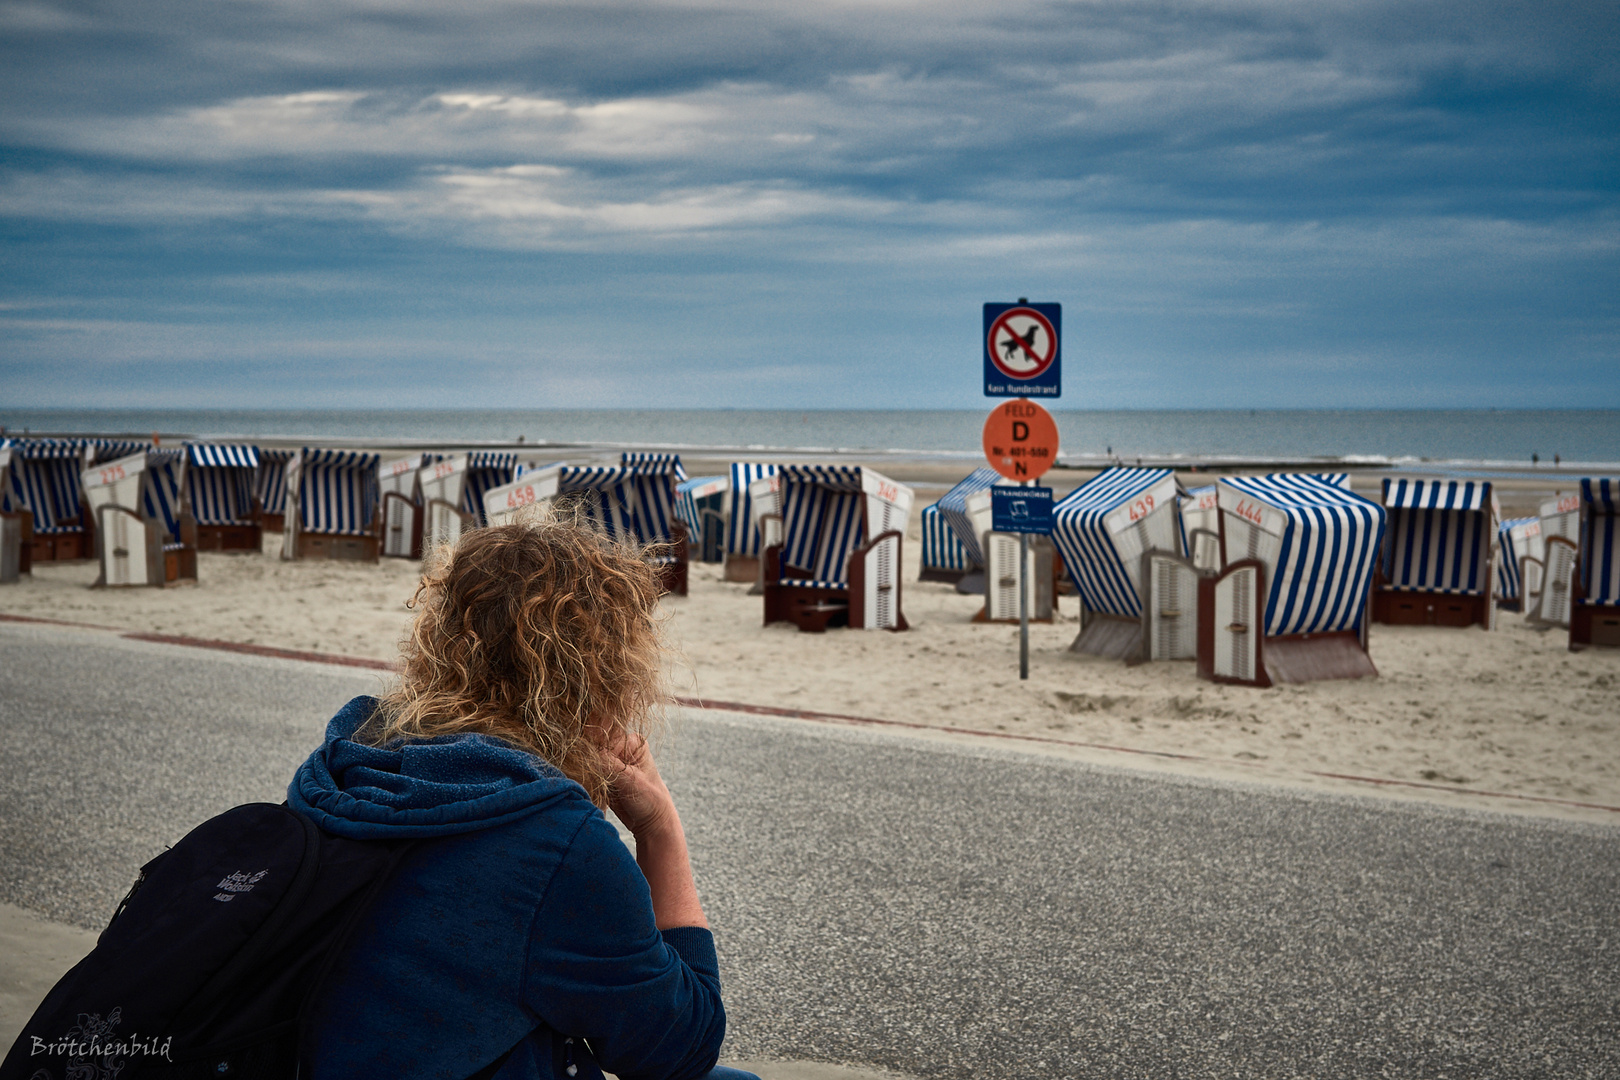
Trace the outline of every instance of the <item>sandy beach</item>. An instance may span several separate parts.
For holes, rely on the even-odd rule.
[[[910,631],[801,633],[790,625],[761,626],[761,601],[745,585],[724,582],[718,565],[692,564],[690,595],[662,601],[676,661],[670,677],[676,693],[688,698],[852,716],[919,726],[942,738],[998,738],[1035,751],[1075,755],[1112,764],[1449,803],[1474,808],[1619,823],[1620,779],[1620,650],[1567,651],[1565,632],[1532,629],[1516,614],[1502,613],[1497,631],[1374,626],[1369,645],[1381,677],[1265,689],[1221,686],[1198,680],[1191,662],[1131,666],[1068,652],[1077,629],[1077,599],[1063,597],[1055,623],[1031,626],[1031,678],[1017,679],[1017,626],[974,624],[979,601],[947,585],[917,582],[919,543],[913,514],[903,601]],[[420,568],[409,560],[384,559],[381,564],[278,560],[279,535],[267,533],[265,555],[201,553],[198,585],[163,589],[95,589],[93,563],[39,564],[16,585],[0,589],[0,614],[369,658],[394,659]]]

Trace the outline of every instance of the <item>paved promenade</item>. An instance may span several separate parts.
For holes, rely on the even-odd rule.
[[[691,836],[698,882],[717,934],[732,1021],[727,1059],[825,1062],[916,1077],[1600,1077],[1620,1074],[1620,830],[1110,771],[1073,762],[787,721],[684,713],[663,757]],[[144,860],[206,816],[247,799],[280,800],[287,779],[341,701],[379,686],[376,673],[133,642],[96,632],[0,624],[0,733],[8,750],[0,778],[0,904],[0,952],[18,919],[99,928]],[[788,1064],[766,1080],[859,1075]],[[19,975],[10,956],[0,962],[0,1007]]]

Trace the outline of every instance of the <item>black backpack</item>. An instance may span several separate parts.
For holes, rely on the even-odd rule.
[[[98,1080],[115,1077],[289,1079],[310,1070],[300,1054],[308,1010],[342,948],[410,845],[409,841],[357,841],[330,835],[284,805],[260,803],[239,806],[203,823],[144,867],[92,952],[62,978],[39,1006],[0,1068],[0,1080]]]

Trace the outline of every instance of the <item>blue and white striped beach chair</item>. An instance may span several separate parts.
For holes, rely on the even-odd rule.
[[[424,555],[440,545],[454,545],[464,530],[485,525],[484,496],[487,491],[509,484],[516,478],[518,463],[516,453],[478,451],[452,454],[440,460],[424,464],[418,474],[425,514],[422,544]]]
[[[265,530],[273,532],[283,532],[285,528],[285,515],[287,491],[287,472],[289,463],[300,454],[297,450],[276,449],[260,447],[258,456],[260,464],[254,482],[253,493],[259,507],[261,527]]]
[[[440,460],[440,456],[417,453],[401,458],[380,461],[377,467],[379,507],[381,530],[380,554],[384,557],[421,559],[423,526],[422,495],[419,473],[423,465]]]
[[[321,558],[378,562],[380,554],[377,468],[380,454],[305,447],[287,462],[282,559]]]
[[[1224,568],[1218,576],[1200,580],[1198,662],[1200,675],[1214,680],[1259,685],[1378,674],[1366,650],[1369,598],[1388,516],[1382,506],[1317,476],[1278,474],[1268,476],[1223,478],[1218,484]]]
[[[1591,645],[1620,646],[1620,478],[1583,478],[1581,482],[1582,505],[1578,561],[1573,580],[1573,607],[1570,619],[1570,649],[1577,650]]]
[[[90,439],[23,439],[10,441],[9,480],[0,510],[26,518],[26,531],[30,531],[24,563],[90,558],[93,550],[93,532],[86,527],[87,520],[93,520],[82,507],[80,475],[93,451]]]
[[[727,510],[724,580],[734,582],[752,582],[760,589],[762,580],[761,555],[768,539],[761,534],[761,517],[769,517],[779,528],[779,516],[774,505],[757,508],[754,501],[754,489],[772,487],[778,468],[775,464],[751,462],[732,462],[729,467],[729,503]],[[760,484],[768,479],[771,484]]]
[[[1515,611],[1526,611],[1532,598],[1539,593],[1545,556],[1538,517],[1524,517],[1501,522],[1498,527],[1498,558],[1495,596],[1498,607]]]
[[[608,535],[625,538],[639,544],[660,546],[652,557],[659,568],[666,592],[688,595],[688,532],[676,513],[676,487],[688,478],[677,454],[624,453],[618,466],[564,466],[560,473],[558,499]]]
[[[1494,585],[1493,554],[1499,510],[1490,482],[1435,479],[1383,479],[1383,503],[1389,518],[1372,600],[1373,621],[1396,625],[1480,626],[1489,629],[1495,624],[1492,593]]]
[[[901,602],[902,545],[913,497],[911,488],[859,466],[782,465],[777,475],[783,532],[782,544],[767,547],[764,554],[764,623],[787,621],[814,633],[842,624],[855,629],[907,630]]]
[[[1071,651],[1123,660],[1190,658],[1195,615],[1193,585],[1182,580],[1186,572],[1178,504],[1180,489],[1172,469],[1119,467],[1105,469],[1053,506],[1053,539],[1080,598],[1082,625]],[[1144,605],[1144,557],[1151,552],[1176,561],[1166,570],[1152,572],[1168,576],[1159,605]],[[1162,647],[1157,653],[1144,653],[1144,611],[1155,629],[1148,642],[1158,641]],[[1168,602],[1173,591],[1177,601]]]
[[[919,580],[957,583],[966,575],[984,569],[985,561],[978,529],[965,506],[967,498],[977,492],[1008,482],[992,469],[980,466],[952,487],[935,503],[921,511],[922,565]]]
[[[197,525],[197,545],[200,550],[245,551],[262,551],[262,520],[254,494],[254,483],[259,471],[260,461],[257,447],[247,445],[186,442],[185,447],[184,479],[188,505]]]
[[[707,563],[720,563],[724,560],[727,528],[726,506],[730,492],[730,476],[693,477],[676,486],[676,512],[685,527],[698,560]]]
[[[108,461],[101,461],[82,471],[80,478],[85,499],[97,523],[97,554],[101,568],[97,586],[157,586],[196,581],[196,524],[182,496],[182,474],[185,470],[185,450],[152,448]]]

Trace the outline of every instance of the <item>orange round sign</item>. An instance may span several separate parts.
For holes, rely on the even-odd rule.
[[[988,464],[1004,477],[1019,481],[1039,479],[1055,462],[1059,448],[1059,438],[1056,424],[1049,412],[1037,403],[1023,398],[1008,401],[993,410],[983,427],[983,447]]]

